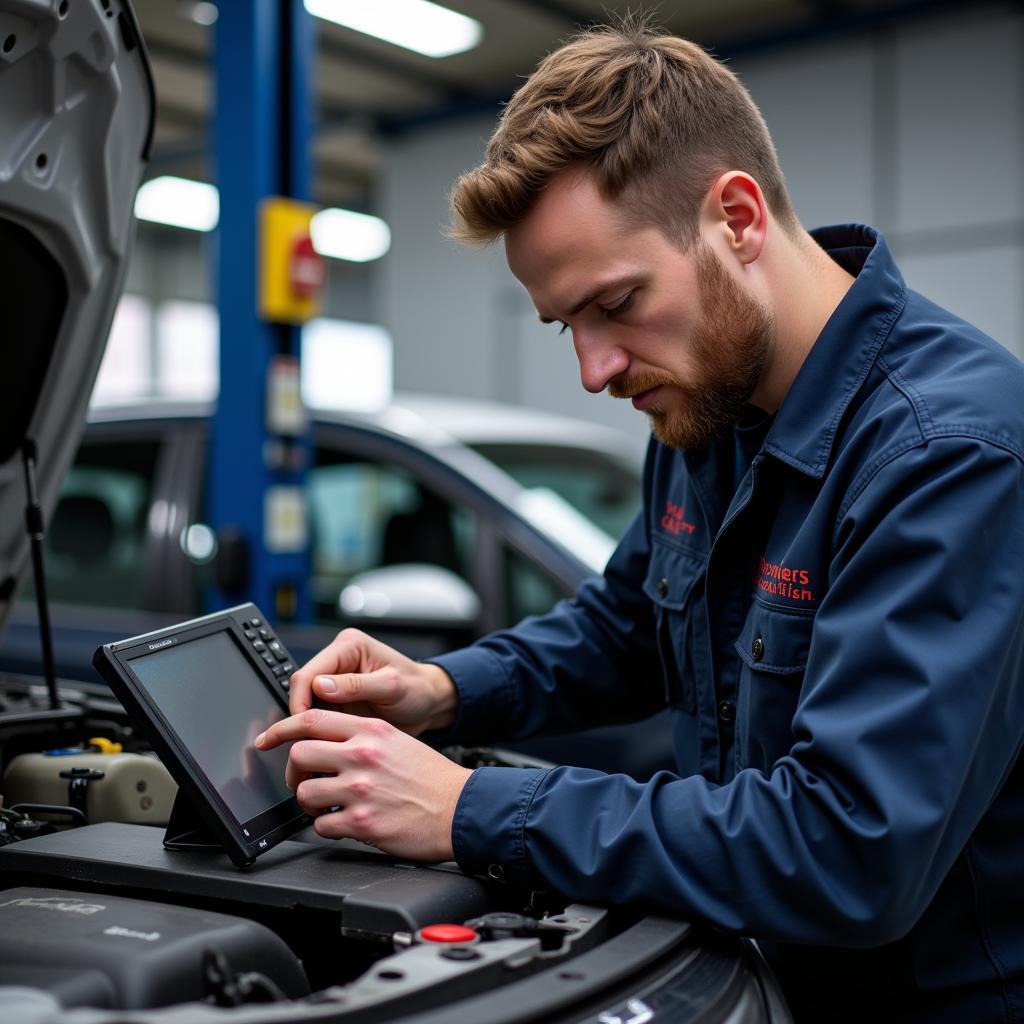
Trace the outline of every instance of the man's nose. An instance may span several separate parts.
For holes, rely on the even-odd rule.
[[[621,347],[603,341],[592,333],[573,329],[573,343],[579,364],[582,385],[587,392],[597,394],[604,390],[610,382],[625,372],[629,364],[629,357]]]

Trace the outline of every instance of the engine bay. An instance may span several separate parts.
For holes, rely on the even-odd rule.
[[[352,840],[324,840],[308,828],[270,850],[248,869],[238,869],[221,850],[165,850],[162,831],[171,796],[159,764],[115,700],[90,684],[60,687],[61,711],[50,711],[45,688],[30,680],[6,680],[0,689],[0,753],[5,792],[0,818],[0,983],[38,1009],[42,999],[55,1021],[75,1008],[138,1013],[176,1007],[186,1020],[197,1020],[204,1009],[250,1006],[274,1011],[270,1019],[390,1020],[457,1019],[460,1006],[471,1021],[485,1000],[488,1020],[501,1002],[512,1019],[530,1019],[531,1008],[573,1005],[654,970],[718,963],[737,979],[750,979],[735,950],[696,942],[688,923],[566,902],[552,893],[517,889],[498,880],[467,877],[453,864],[425,865],[399,861]],[[467,766],[524,764],[520,755],[496,750],[451,748],[446,752]]]

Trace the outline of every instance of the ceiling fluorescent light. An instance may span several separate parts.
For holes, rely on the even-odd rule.
[[[201,0],[192,4],[189,17],[195,22],[205,27],[213,26],[218,19],[219,11],[214,3]]]
[[[358,262],[366,262],[380,258],[389,250],[391,242],[391,232],[386,222],[377,217],[337,208],[327,208],[314,215],[311,224],[311,236],[315,249],[321,256]]]
[[[140,219],[193,230],[210,231],[216,227],[219,219],[219,192],[214,185],[171,176],[164,176],[145,182],[138,190],[135,205],[135,215]],[[312,239],[317,252],[326,257],[358,262],[372,261],[384,255],[390,248],[391,234],[387,223],[378,217],[338,208],[327,208],[314,215],[311,226]]]
[[[310,14],[427,56],[440,58],[469,50],[479,43],[483,35],[483,27],[478,21],[426,0],[303,0]]]
[[[138,190],[134,208],[136,217],[140,219],[198,231],[209,231],[216,227],[219,217],[219,195],[215,185],[172,176],[162,176],[145,182]]]

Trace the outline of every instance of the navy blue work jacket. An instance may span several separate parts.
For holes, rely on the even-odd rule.
[[[452,842],[462,869],[543,883],[577,900],[631,904],[703,921],[757,937],[800,1019],[947,1022],[1024,1021],[1024,776],[1018,763],[1024,720],[1024,367],[994,341],[906,287],[880,235],[863,226],[818,230],[816,241],[857,278],[806,359],[744,477],[737,483],[734,438],[685,455],[652,441],[645,469],[643,511],[625,535],[604,574],[550,612],[438,660],[459,688],[460,712],[453,736],[471,742],[638,719],[669,703],[673,710],[679,774],[660,773],[647,783],[585,769],[477,769],[456,808]]]

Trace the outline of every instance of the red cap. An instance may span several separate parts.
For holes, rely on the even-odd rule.
[[[475,941],[478,937],[476,931],[461,925],[451,924],[435,924],[424,927],[419,933],[420,938],[425,941],[440,943],[465,943]]]

